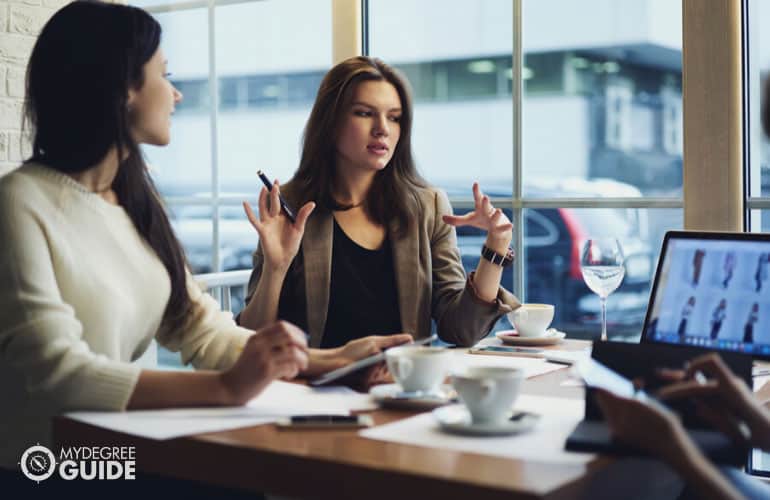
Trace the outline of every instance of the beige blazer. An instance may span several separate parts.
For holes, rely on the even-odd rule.
[[[407,235],[401,238],[396,235],[394,224],[388,230],[392,244],[402,330],[420,338],[431,335],[431,317],[436,321],[438,335],[446,342],[466,346],[473,344],[488,334],[495,323],[502,315],[518,307],[520,303],[514,295],[501,287],[493,304],[478,298],[462,267],[455,228],[442,221],[442,215],[452,213],[451,206],[444,192],[431,188],[420,191],[421,212],[417,224],[412,224]],[[329,303],[331,274],[333,227],[333,216],[331,212],[316,209],[307,222],[300,251],[291,266],[285,279],[279,303],[279,318],[295,323],[309,333],[311,347],[321,346]],[[254,269],[249,281],[247,303],[252,297],[260,278],[263,260],[262,248],[258,246],[253,258]]]

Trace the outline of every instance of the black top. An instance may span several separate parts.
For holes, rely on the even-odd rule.
[[[321,347],[325,348],[341,346],[351,340],[373,334],[386,334],[399,333],[401,329],[400,314],[393,261],[393,256],[390,242],[387,238],[380,249],[374,250],[365,249],[350,239],[334,219],[331,277],[328,312]]]

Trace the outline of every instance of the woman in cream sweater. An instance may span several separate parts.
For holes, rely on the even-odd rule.
[[[78,1],[59,10],[43,28],[30,59],[27,80],[27,117],[34,130],[33,157],[0,181],[0,401],[0,467],[15,468],[24,449],[36,443],[50,444],[50,417],[69,409],[117,411],[142,408],[242,404],[256,396],[274,379],[322,373],[385,347],[410,340],[408,336],[364,340],[323,352],[308,348],[303,331],[288,323],[274,322],[255,331],[236,326],[209,296],[200,292],[186,269],[184,257],[145,165],[138,144],[167,145],[171,115],[182,96],[167,79],[166,62],[159,45],[161,26],[143,10],[127,6]],[[145,370],[133,363],[154,338],[200,370],[192,373]]]

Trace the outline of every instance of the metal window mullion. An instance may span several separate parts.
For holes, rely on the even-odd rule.
[[[752,194],[759,191],[761,199],[761,152],[762,134],[760,120],[752,118],[752,112],[761,108],[761,92],[760,88],[761,76],[761,62],[757,50],[751,50],[753,46],[758,46],[760,35],[757,29],[759,22],[757,15],[751,15],[755,8],[756,1],[750,0],[743,0],[741,7],[743,62],[743,94],[744,159],[744,231],[761,231],[761,214],[757,217],[752,217]]]
[[[201,8],[206,8],[213,4],[215,6],[224,6],[248,3],[255,3],[267,0],[214,0],[213,2],[210,0],[191,0],[186,2],[168,3],[145,7],[142,8],[151,14],[161,14]]]
[[[749,198],[746,202],[747,210],[757,209],[761,210],[762,209],[770,209],[770,198]]]
[[[489,199],[493,205],[500,206],[508,205],[514,210],[532,208],[581,208],[596,209],[619,208],[662,209],[676,209],[684,207],[682,199],[666,198],[518,198],[497,197]],[[472,198],[449,198],[453,208],[473,208],[474,202]]]
[[[522,198],[522,122],[523,86],[522,71],[523,57],[522,34],[522,0],[514,0],[513,4],[512,79],[512,102],[513,134],[512,141],[513,151],[512,194],[511,207],[514,227],[513,246],[516,253],[519,258],[515,259],[515,267],[513,275],[513,291],[522,301],[526,301],[525,292],[526,282],[525,284],[524,223],[523,209],[519,202]]]
[[[210,111],[211,169],[211,188],[212,194],[211,198],[212,214],[212,271],[217,273],[220,269],[220,253],[219,214],[219,183],[218,160],[218,85],[216,59],[216,38],[215,34],[216,28],[215,18],[216,6],[214,0],[209,0],[208,7],[208,37],[209,59],[209,74],[208,78],[209,84]]]

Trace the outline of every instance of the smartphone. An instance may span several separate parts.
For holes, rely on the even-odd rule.
[[[509,346],[482,346],[469,349],[469,354],[476,354],[499,355],[525,357],[532,357],[541,358],[545,356],[545,351],[541,349],[526,348]]]
[[[662,405],[654,398],[642,390],[636,389],[632,381],[612,370],[606,366],[592,358],[586,358],[573,365],[575,371],[584,382],[587,387],[602,389],[620,397],[638,400],[654,406]]]
[[[328,428],[355,428],[370,427],[374,424],[371,415],[333,415],[319,414],[317,415],[297,415],[287,418],[279,420],[276,424],[279,428],[305,428],[309,429]]]

